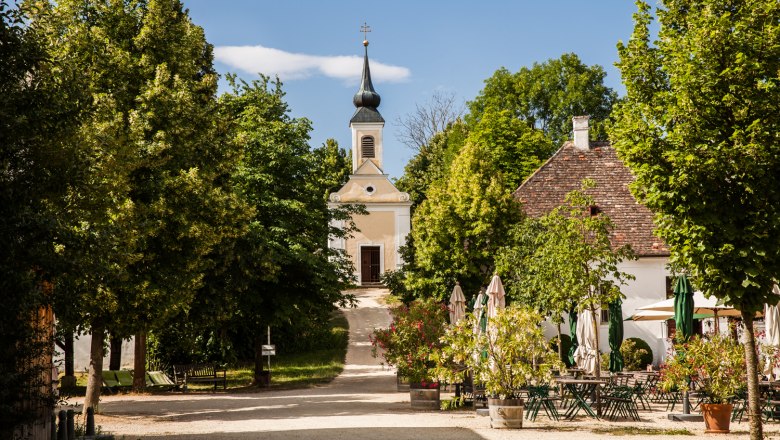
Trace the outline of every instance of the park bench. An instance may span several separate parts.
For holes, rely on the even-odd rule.
[[[226,389],[226,369],[220,368],[215,364],[190,364],[186,365],[174,365],[174,380],[177,386],[182,386],[185,393],[189,383],[213,383],[216,391],[218,384],[222,384],[224,389]]]

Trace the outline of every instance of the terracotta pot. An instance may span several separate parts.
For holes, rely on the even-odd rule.
[[[517,429],[522,428],[523,414],[523,399],[498,399],[488,398],[488,404],[489,412],[492,428],[501,429]]]
[[[413,409],[432,410],[440,410],[440,390],[438,387],[434,388],[415,388],[415,384],[411,384],[409,389],[410,395],[411,406]]]
[[[702,404],[701,406],[706,428],[705,433],[730,433],[730,420],[733,408],[733,404]]]

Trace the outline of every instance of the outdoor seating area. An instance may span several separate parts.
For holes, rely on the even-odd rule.
[[[115,393],[121,391],[129,391],[133,386],[134,374],[132,370],[102,370],[103,388],[110,393]],[[179,387],[177,385],[164,371],[147,371],[145,375],[145,384],[147,389],[159,391],[169,391]]]
[[[176,385],[182,387],[183,391],[186,392],[189,384],[200,383],[208,383],[213,384],[215,391],[220,383],[224,389],[227,389],[227,373],[225,368],[221,368],[215,364],[189,364],[185,365],[173,365],[174,375],[174,380]]]

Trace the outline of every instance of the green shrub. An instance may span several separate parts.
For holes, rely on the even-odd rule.
[[[562,353],[561,360],[567,367],[571,367],[572,365],[569,361],[568,354],[570,350],[572,344],[571,337],[566,334],[561,334],[562,348]],[[554,336],[550,341],[550,346],[553,351],[558,352],[558,336]]]
[[[653,352],[647,342],[640,338],[631,337],[624,340],[620,349],[624,359],[624,368],[630,371],[644,370],[648,364],[653,363]]]

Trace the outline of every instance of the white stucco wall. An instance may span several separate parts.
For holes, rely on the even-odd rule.
[[[637,308],[666,299],[666,276],[670,275],[666,267],[669,258],[663,257],[647,257],[634,261],[624,262],[619,265],[620,270],[633,275],[637,278],[620,289],[626,297],[623,303],[623,319],[633,315]],[[666,350],[665,344],[666,330],[664,321],[648,321],[642,322],[624,321],[624,338],[637,337],[646,341],[653,350],[654,364],[657,366]],[[608,340],[608,323],[604,322],[600,326],[599,340],[601,353],[606,353],[610,351]],[[556,327],[548,322],[545,329],[546,337],[551,338],[557,335]],[[568,334],[568,322],[562,326],[562,333]]]

